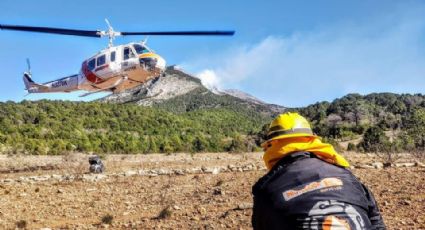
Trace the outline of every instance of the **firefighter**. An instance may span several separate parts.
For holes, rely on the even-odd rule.
[[[265,164],[269,171],[253,187],[254,204],[252,219],[253,229],[337,229],[341,230],[380,229],[386,229],[376,202],[371,191],[364,185],[348,170],[349,164],[346,159],[335,151],[332,145],[322,142],[318,136],[314,135],[308,121],[297,113],[286,112],[280,115],[270,124],[266,140],[262,145],[265,152],[263,156]]]

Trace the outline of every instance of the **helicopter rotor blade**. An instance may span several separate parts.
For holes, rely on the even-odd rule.
[[[113,29],[108,19],[106,18],[105,17],[105,21],[108,27],[108,28],[113,30]]]
[[[10,30],[23,31],[32,32],[49,33],[53,34],[70,35],[78,36],[93,37],[101,37],[101,31],[95,30],[97,31],[89,30],[85,30],[67,29],[63,28],[43,27],[22,26],[20,25],[10,25],[0,24],[0,29],[5,30]]]
[[[108,31],[92,30],[82,30],[61,28],[47,27],[21,26],[23,25],[12,25],[0,24],[0,30],[10,30],[31,32],[48,33],[54,34],[69,35],[77,36],[94,37],[100,37],[107,36],[114,37],[118,36],[141,35],[168,35],[175,36],[173,35],[182,36],[233,36],[236,31],[230,30],[222,30],[200,31],[161,31],[139,32],[122,32],[114,31],[107,19],[105,19],[109,29]]]
[[[233,36],[235,32],[236,31],[163,31],[159,32],[120,32],[120,34],[124,36],[133,35],[169,35],[173,36],[174,35],[193,36],[205,35],[208,36]]]

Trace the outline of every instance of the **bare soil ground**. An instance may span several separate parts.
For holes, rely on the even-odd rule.
[[[99,228],[120,229],[250,229],[251,207],[252,202],[251,187],[266,172],[261,159],[261,153],[230,154],[226,153],[205,154],[137,155],[119,155],[109,156],[104,160],[107,172],[105,178],[93,181],[75,179],[65,180],[48,179],[44,180],[22,180],[38,176],[53,177],[53,175],[81,175],[88,172],[87,155],[77,154],[62,156],[10,156],[0,155],[0,229],[14,229],[18,227],[30,229],[95,229]],[[381,169],[367,168],[353,168],[352,171],[373,191],[382,211],[388,229],[425,229],[425,168],[418,166],[412,167],[390,167]],[[379,159],[368,155],[351,153],[346,155],[354,166],[379,161]],[[182,171],[168,175],[142,174],[130,173],[141,169],[146,170],[169,169]],[[208,170],[218,167],[235,169],[220,172]],[[405,156],[399,161],[414,162],[409,156]],[[201,168],[199,172],[188,169]]]

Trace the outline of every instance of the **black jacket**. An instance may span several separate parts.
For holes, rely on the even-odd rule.
[[[347,169],[333,165],[319,159],[313,154],[305,152],[297,152],[283,158],[263,177],[253,186],[254,203],[252,221],[253,229],[328,229],[332,227],[340,226],[336,229],[385,229],[384,223],[372,193]]]

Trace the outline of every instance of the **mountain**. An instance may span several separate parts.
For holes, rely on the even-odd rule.
[[[239,90],[235,89],[226,89],[228,90],[224,90],[223,93],[239,98],[243,100],[249,101],[253,103],[260,104],[264,104],[266,103],[253,96],[249,94]]]
[[[99,100],[103,102],[118,103],[134,103],[141,106],[146,106],[164,109],[171,112],[180,113],[203,109],[224,108],[236,111],[244,111],[250,114],[255,114],[267,117],[272,117],[286,110],[283,106],[268,104],[246,93],[236,90],[227,90],[221,91],[215,90],[211,90],[202,85],[199,79],[188,74],[179,69],[173,67],[169,67],[162,76],[151,80],[142,85],[127,91],[117,94],[112,94]]]

